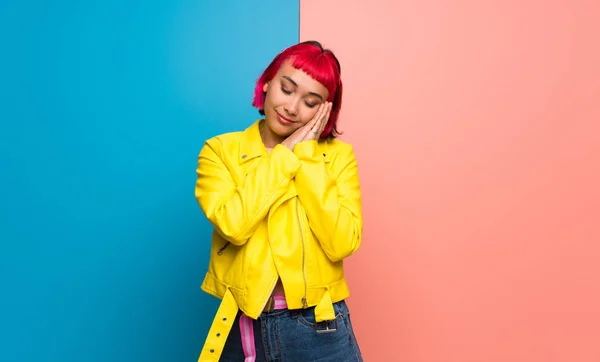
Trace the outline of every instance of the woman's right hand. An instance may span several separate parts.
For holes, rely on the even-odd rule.
[[[324,102],[319,107],[314,117],[306,124],[298,129],[284,140],[281,144],[293,151],[296,144],[303,141],[319,139],[322,132],[328,120],[331,109],[331,102]]]

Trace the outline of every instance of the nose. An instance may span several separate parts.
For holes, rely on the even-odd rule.
[[[297,115],[299,106],[298,104],[299,100],[294,98],[295,99],[291,99],[284,107],[285,111],[290,115],[294,115],[293,116]]]

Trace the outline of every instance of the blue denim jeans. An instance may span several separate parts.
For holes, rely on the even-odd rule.
[[[253,320],[254,333],[257,362],[309,362],[313,361],[326,362],[363,362],[360,350],[351,325],[348,307],[344,301],[334,303],[334,308],[337,318],[332,321],[316,323],[314,316],[314,307],[300,310],[291,310],[285,309],[262,313],[258,320]],[[243,362],[245,358],[242,346],[239,322],[239,313],[229,335],[220,359],[221,362]]]

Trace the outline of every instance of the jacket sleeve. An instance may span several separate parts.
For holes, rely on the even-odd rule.
[[[363,222],[362,217],[361,195],[359,182],[357,162],[352,147],[347,144],[338,155],[335,167],[329,168],[325,162],[324,156],[319,151],[316,141],[306,141],[296,145],[294,152],[302,162],[302,166],[295,178],[295,182],[298,195],[307,214],[310,228],[318,239],[326,255],[333,261],[339,261],[353,254],[359,247],[361,242]]]
[[[217,139],[212,139],[206,142],[200,153],[198,158],[197,179],[195,187],[195,196],[202,210],[217,232],[225,239],[235,245],[242,245],[248,240],[258,225],[266,216],[270,207],[278,198],[284,194],[301,165],[299,159],[288,149],[284,146],[278,145],[269,153],[261,159],[257,165],[245,176],[244,182],[237,186],[223,160],[221,142]]]

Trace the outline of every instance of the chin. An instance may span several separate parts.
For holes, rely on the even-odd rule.
[[[285,126],[280,123],[279,121],[275,120],[271,120],[267,119],[266,124],[272,132],[281,137],[286,137],[293,133],[294,129]]]

